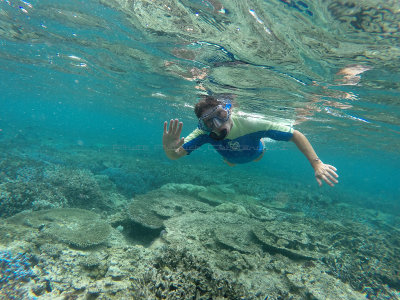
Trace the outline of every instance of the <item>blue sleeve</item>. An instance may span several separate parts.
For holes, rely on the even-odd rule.
[[[188,156],[190,153],[209,141],[210,138],[209,138],[208,134],[204,134],[204,132],[200,130],[196,129],[195,131],[190,134],[186,139],[185,137],[185,142],[182,146],[182,148],[187,152]]]
[[[269,130],[264,132],[263,137],[267,137],[278,141],[288,141],[292,138],[293,134],[293,130],[287,131],[271,130]]]

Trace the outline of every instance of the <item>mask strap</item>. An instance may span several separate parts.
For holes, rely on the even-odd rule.
[[[219,105],[215,107],[212,111],[205,115],[199,118],[199,120],[202,120],[206,118],[215,112],[218,108],[219,107],[222,105]]]
[[[229,98],[224,98],[217,100],[222,104],[224,104],[224,108],[231,109],[232,107],[232,106],[231,102]]]

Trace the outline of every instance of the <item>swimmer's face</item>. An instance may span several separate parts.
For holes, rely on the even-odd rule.
[[[218,135],[222,132],[224,132],[225,136],[229,133],[232,128],[233,124],[230,113],[230,109],[225,108],[220,105],[219,106],[210,108],[204,111],[202,116],[208,116],[202,119],[205,126],[211,131]]]
[[[213,128],[213,133],[214,132],[218,134],[225,130],[226,130],[226,135],[228,135],[231,130],[233,126],[233,123],[231,118],[229,115],[229,119],[219,127],[214,129]]]

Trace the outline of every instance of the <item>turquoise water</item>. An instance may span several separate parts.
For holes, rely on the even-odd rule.
[[[162,299],[215,299],[219,297],[233,299],[356,299],[398,299],[400,287],[398,250],[400,246],[400,188],[399,183],[400,149],[399,5],[397,1],[296,1],[292,0],[252,1],[111,1],[0,1],[0,189],[1,193],[0,216],[2,220],[0,250],[27,254],[36,275],[25,281],[0,282],[5,297],[11,297],[16,285],[23,297],[63,297],[75,293],[81,297]],[[164,121],[178,117],[183,123],[183,135],[187,136],[198,124],[192,109],[200,94],[231,94],[239,111],[292,125],[306,135],[323,162],[334,165],[338,169],[339,183],[334,187],[318,186],[309,163],[292,142],[268,142],[266,154],[260,162],[228,167],[214,150],[206,146],[177,161],[169,161],[162,150],[162,127]],[[323,232],[312,234],[298,224],[325,222],[344,227],[327,230],[338,234],[330,240],[329,250],[319,251],[315,262],[304,264],[307,255],[287,246],[270,245],[266,241],[255,243],[251,249],[230,244],[219,237],[231,235],[210,227],[218,242],[212,243],[200,232],[194,243],[182,246],[204,216],[215,220],[217,227],[244,228],[257,226],[250,222],[273,222],[255,213],[261,207],[270,209],[276,221],[267,226],[278,226],[284,220],[316,240],[330,235]],[[3,220],[28,210],[38,211],[68,208],[90,209],[110,226],[111,238],[88,248],[62,238],[56,243],[50,229],[62,222],[56,216],[50,225],[28,225]],[[228,225],[210,208],[193,208],[163,215],[164,223],[158,227],[137,220],[148,218],[143,207],[136,207],[132,199],[149,203],[146,209],[151,210],[160,194],[206,199],[200,190],[215,191],[217,200],[204,200],[227,220],[238,218]],[[59,270],[73,257],[103,257],[106,251],[107,263],[84,268],[80,262],[65,275]],[[130,262],[135,271],[119,264],[119,276],[111,272],[112,260]],[[182,261],[191,260],[213,273],[208,278],[199,268]],[[125,259],[117,255],[122,248],[133,255]],[[192,184],[202,188],[186,187],[172,188],[171,184]],[[79,274],[84,274],[84,288],[75,282]],[[337,284],[342,293],[325,288]],[[126,217],[123,212],[133,210],[140,212]],[[290,245],[299,241],[287,234]],[[59,280],[68,281],[68,287],[60,287]],[[154,287],[161,282],[174,288]],[[224,258],[218,256],[219,247],[225,251]],[[191,278],[178,272],[194,272]],[[48,250],[53,242],[60,248]],[[55,267],[50,271],[45,269],[47,263]],[[236,205],[235,209],[217,205]],[[254,236],[245,243],[253,245]]]

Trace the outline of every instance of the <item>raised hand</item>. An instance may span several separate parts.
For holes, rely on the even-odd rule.
[[[182,130],[183,124],[181,121],[180,123],[178,119],[173,120],[171,119],[169,123],[168,131],[167,129],[167,125],[168,125],[167,121],[164,122],[163,143],[164,150],[167,152],[174,152],[180,148],[184,143],[184,137],[180,138],[180,137]]]

